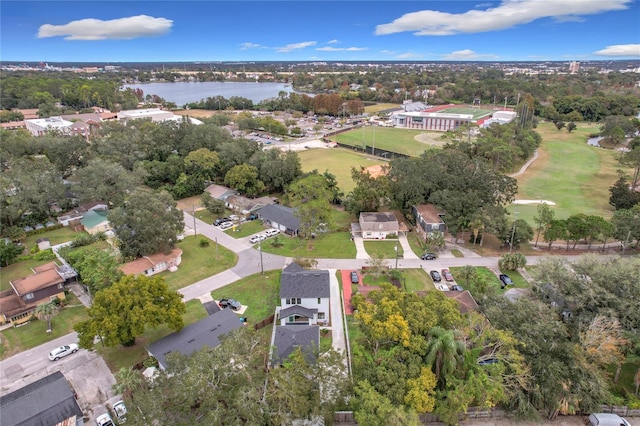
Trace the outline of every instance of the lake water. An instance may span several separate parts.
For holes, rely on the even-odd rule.
[[[124,88],[141,89],[145,95],[156,95],[170,102],[174,102],[178,106],[182,106],[187,103],[200,101],[210,97],[221,96],[227,99],[234,96],[243,97],[252,100],[255,104],[265,99],[277,97],[279,92],[283,91],[289,93],[294,91],[290,85],[283,83],[273,83],[267,82],[263,83],[251,82],[165,82],[163,83],[129,84],[123,86]]]

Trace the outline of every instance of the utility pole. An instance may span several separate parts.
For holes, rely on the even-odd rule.
[[[197,235],[196,222],[195,208],[195,204],[194,204],[192,209],[193,219],[194,236]]]
[[[261,274],[264,275],[263,258],[261,246],[262,242],[261,240],[259,244],[258,250],[260,254],[260,260]]]
[[[515,231],[517,218],[518,212],[515,212],[515,216],[514,220],[510,242],[510,246],[509,253],[511,253],[512,252],[514,236],[515,236]]]
[[[397,240],[396,238],[395,253],[395,268],[397,271],[398,267],[398,254],[399,256],[398,250],[399,234]]]
[[[629,242],[630,237],[631,233],[631,229],[630,231],[629,229],[627,237],[623,245],[623,249],[621,255],[624,255],[626,250],[626,247]]]

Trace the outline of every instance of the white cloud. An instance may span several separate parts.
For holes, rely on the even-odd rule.
[[[119,39],[131,39],[145,37],[154,37],[167,34],[173,25],[173,21],[165,18],[157,18],[145,15],[141,15],[105,21],[98,19],[84,19],[70,22],[63,25],[57,25],[45,24],[40,26],[37,37],[42,38],[64,36],[64,40],[96,40]]]
[[[640,44],[627,44],[625,45],[614,45],[608,46],[601,50],[594,52],[595,55],[604,56],[613,56],[636,57],[640,57]]]
[[[294,50],[304,49],[304,48],[316,45],[318,43],[314,41],[308,41],[306,42],[294,43],[286,45],[287,46],[279,47],[275,48],[277,52],[284,53],[290,52]]]
[[[421,58],[422,56],[423,55],[412,53],[414,52],[407,52],[396,56],[395,58],[398,59],[412,59]]]
[[[392,55],[396,53],[395,51],[384,49],[386,50],[382,50],[379,52],[386,54]]]
[[[339,43],[339,40],[335,39],[333,39],[329,41],[328,40],[327,44],[334,44]]]
[[[259,48],[263,47],[262,45],[254,43],[246,42],[240,44],[240,50],[245,50]]]
[[[316,50],[321,51],[335,52],[342,51],[352,52],[357,51],[363,51],[368,50],[368,48],[362,47],[354,47],[340,48],[328,46],[324,46],[326,47],[322,47],[316,48]]]
[[[575,19],[581,16],[597,14],[610,11],[627,9],[632,0],[612,0],[606,1],[584,0],[503,0],[499,6],[482,10],[471,10],[458,14],[441,12],[433,10],[425,10],[406,14],[390,23],[377,25],[375,35],[383,35],[404,32],[412,32],[416,35],[452,35],[462,33],[477,33],[505,29],[544,18],[553,18],[559,20]]]
[[[467,60],[490,59],[497,59],[498,57],[492,54],[480,54],[474,51],[469,49],[464,49],[466,50],[461,50],[452,52],[448,54],[443,55],[442,58],[444,60]]]

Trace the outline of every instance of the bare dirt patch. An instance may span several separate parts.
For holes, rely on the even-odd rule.
[[[188,115],[189,116],[195,118],[208,118],[214,116],[218,111],[205,110],[197,109],[192,109],[190,110],[186,110],[174,111],[174,114],[184,116]]]
[[[418,142],[429,145],[436,146],[444,146],[446,142],[441,139],[442,133],[436,133],[424,132],[415,136],[414,139]]]

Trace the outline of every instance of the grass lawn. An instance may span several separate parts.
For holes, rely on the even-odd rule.
[[[234,298],[247,307],[243,315],[247,318],[247,324],[254,324],[268,317],[274,313],[276,305],[279,305],[279,292],[281,271],[269,271],[265,275],[257,274],[244,278],[221,289],[211,292],[212,296],[215,300],[219,300],[223,298]]]
[[[120,345],[112,347],[104,347],[99,343],[96,344],[95,349],[104,359],[110,370],[114,373],[123,367],[128,368],[142,361],[149,356],[145,348],[149,345],[173,332],[167,325],[162,325],[154,329],[147,329],[144,334],[136,339],[136,344],[130,347],[124,347]],[[207,313],[202,304],[199,300],[192,300],[186,303],[186,312],[183,316],[184,326],[190,325],[207,316]]]
[[[378,104],[365,106],[365,113],[372,114],[378,113],[378,112],[397,108],[401,106],[399,104],[387,103],[376,103]]]
[[[234,228],[233,226],[224,232],[237,239],[249,236],[262,231],[266,229],[263,224],[261,220],[255,220],[242,223]]]
[[[539,157],[522,176],[518,177],[518,199],[545,199],[557,203],[552,207],[556,218],[563,219],[578,213],[582,213],[610,218],[613,209],[608,205],[609,195],[609,188],[617,179],[616,170],[620,168],[616,159],[617,151],[589,146],[586,142],[589,134],[598,132],[598,124],[580,123],[577,129],[570,133],[565,130],[558,131],[552,123],[541,123],[536,130],[541,134],[543,141],[539,150]],[[518,216],[533,225],[537,206],[512,205],[507,209],[511,212],[518,212]],[[622,169],[629,173],[631,169]]]
[[[177,247],[183,250],[182,261],[177,271],[173,272],[166,271],[158,275],[164,278],[168,285],[170,290],[177,290],[208,277],[224,271],[234,266],[237,262],[237,256],[231,251],[220,245],[216,249],[216,243],[203,236],[199,235],[186,237],[183,241],[178,242]],[[200,247],[199,243],[202,238],[210,242],[209,246],[204,247]]]
[[[347,330],[347,334],[351,347],[357,342],[359,337],[364,336],[359,326],[357,321],[355,320],[354,315],[346,315]]]
[[[364,144],[375,148],[417,157],[425,151],[433,147],[432,143],[426,142],[421,142],[415,139],[424,139],[423,134],[428,134],[433,133],[420,130],[394,128],[371,126],[368,126],[331,136],[332,140],[348,145],[362,148]]]
[[[513,289],[514,288],[528,288],[532,287],[530,285],[518,271],[501,271],[502,274],[506,274],[507,275],[511,278],[514,283]]]
[[[35,319],[28,324],[20,327],[7,329],[0,332],[1,340],[0,360],[15,354],[35,347],[52,340],[73,332],[73,325],[87,319],[86,310],[71,293],[66,302],[68,306],[52,319],[52,325],[53,331],[50,333],[46,333],[47,323]]]
[[[457,106],[455,107],[447,108],[443,110],[437,111],[439,112],[455,114],[468,114],[473,115],[474,120],[491,115],[494,111],[493,109],[479,108],[474,108],[470,106]]]
[[[355,185],[351,177],[351,168],[355,167],[358,171],[361,166],[366,168],[367,167],[380,164],[387,164],[382,160],[372,158],[369,156],[343,148],[336,148],[332,149],[313,149],[298,152],[303,171],[308,172],[315,170],[322,174],[326,169],[335,176],[340,189],[346,194],[352,191]]]
[[[0,291],[3,291],[11,289],[10,281],[28,276],[34,274],[31,268],[51,262],[49,261],[39,261],[31,259],[11,264],[1,269],[0,278]]]
[[[87,232],[77,232],[73,231],[70,227],[63,227],[50,231],[36,234],[28,235],[24,241],[25,246],[30,249],[36,245],[36,240],[43,238],[48,238],[52,246],[70,241],[72,241],[76,236],[81,235],[87,235]]]
[[[403,269],[402,272],[404,285],[407,292],[427,291],[436,290],[433,282],[426,271],[422,269]]]
[[[396,255],[395,249],[397,246],[398,252],[398,257],[402,259],[403,253],[402,247],[397,240],[386,240],[384,241],[365,241],[364,246],[366,251],[372,258],[395,259]]]
[[[417,256],[420,256],[426,252],[425,243],[422,235],[415,232],[410,232],[405,235],[407,235],[407,239],[412,250]]]
[[[335,232],[317,236],[315,239],[306,240],[301,238],[283,236],[277,240],[283,245],[276,247],[272,245],[273,239],[266,240],[262,245],[262,250],[266,252],[289,257],[312,258],[335,258],[350,259],[355,258],[356,254],[355,244],[350,239],[352,235],[348,232]]]

